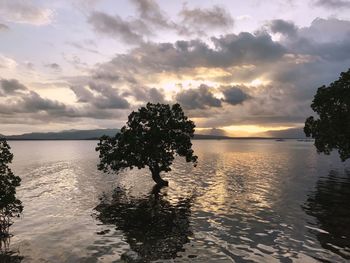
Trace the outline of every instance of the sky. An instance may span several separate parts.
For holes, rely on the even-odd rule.
[[[0,134],[19,134],[29,132],[43,132],[75,129],[120,128],[125,124],[128,115],[148,102],[179,103],[190,118],[195,122],[197,131],[235,136],[251,136],[277,130],[300,128],[307,117],[313,114],[310,105],[317,88],[338,79],[340,73],[350,68],[350,0],[273,0],[269,1],[203,0],[182,1],[150,0],[0,0]]]

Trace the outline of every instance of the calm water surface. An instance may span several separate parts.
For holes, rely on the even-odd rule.
[[[98,159],[94,141],[44,141],[10,142],[14,155],[13,171],[23,179],[18,194],[24,205],[24,214],[12,227],[13,236],[7,249],[12,252],[2,261],[9,262],[182,262],[350,262],[350,162],[340,163],[337,155],[325,156],[316,153],[312,143],[289,140],[282,142],[271,140],[234,140],[230,141],[194,141],[195,152],[199,157],[199,165],[195,168],[180,159],[176,160],[172,171],[165,176],[170,180],[170,187],[155,189],[148,170],[135,170],[124,172],[119,175],[105,175],[96,170]]]

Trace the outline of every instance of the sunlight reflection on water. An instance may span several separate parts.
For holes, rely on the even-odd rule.
[[[344,229],[350,224],[350,217],[345,199],[350,201],[348,164],[339,162],[336,155],[328,156],[317,155],[311,143],[292,141],[278,142],[271,140],[194,141],[195,152],[200,157],[196,169],[179,158],[174,164],[172,171],[165,176],[170,182],[170,186],[159,191],[154,190],[148,170],[135,170],[124,172],[117,176],[102,174],[96,170],[97,154],[94,150],[96,141],[84,141],[10,142],[15,156],[13,167],[15,173],[23,178],[22,185],[18,193],[24,204],[23,217],[16,222],[12,229],[14,236],[9,247],[24,257],[23,262],[108,262],[126,260],[145,262],[159,260],[173,262],[309,262],[318,261],[345,262],[350,259],[350,233]],[[334,226],[338,222],[342,228]]]

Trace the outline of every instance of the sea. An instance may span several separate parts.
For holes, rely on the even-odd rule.
[[[14,173],[22,178],[21,186],[17,190],[17,195],[24,205],[24,211],[11,227],[12,237],[1,244],[0,253],[0,262],[209,262],[350,262],[350,161],[341,162],[336,151],[330,155],[318,154],[312,142],[308,141],[288,140],[278,141],[271,139],[258,140],[249,139],[245,140],[193,140],[193,148],[199,160],[196,168],[179,156],[175,159],[171,171],[161,176],[169,181],[169,187],[156,188],[148,169],[136,169],[106,174],[97,170],[98,154],[95,150],[98,141],[9,141],[14,157],[11,167]]]

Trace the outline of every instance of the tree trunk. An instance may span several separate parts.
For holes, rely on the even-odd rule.
[[[160,172],[158,167],[154,167],[150,168],[150,169],[152,173],[152,178],[155,182],[157,185],[162,186],[168,186],[168,181],[164,180],[160,177]]]

